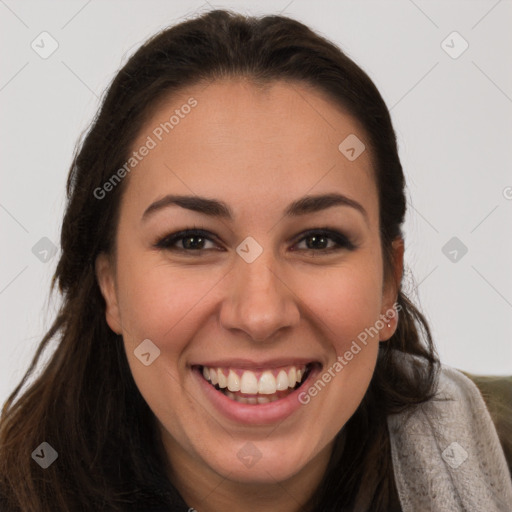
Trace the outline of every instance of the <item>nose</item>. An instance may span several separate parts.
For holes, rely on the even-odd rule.
[[[236,262],[227,284],[226,293],[220,312],[220,321],[222,326],[229,330],[243,331],[251,340],[261,342],[273,340],[278,331],[298,325],[301,316],[297,298],[282,271],[280,273],[269,251],[265,251],[254,262],[248,263],[240,257]]]

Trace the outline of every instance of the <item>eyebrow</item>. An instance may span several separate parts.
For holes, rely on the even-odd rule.
[[[152,203],[144,212],[142,216],[142,221],[146,220],[156,212],[168,207],[175,206],[194,211],[210,217],[215,217],[232,221],[234,217],[233,213],[230,207],[222,201],[193,195],[166,195],[166,196]],[[368,223],[369,221],[367,212],[360,203],[344,195],[336,193],[319,195],[311,195],[305,196],[291,203],[284,212],[285,217],[296,217],[321,211],[336,206],[341,206],[350,207],[360,212]]]

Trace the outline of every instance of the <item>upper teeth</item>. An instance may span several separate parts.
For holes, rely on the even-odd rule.
[[[238,373],[232,369],[213,368],[203,367],[203,377],[214,385],[218,384],[220,388],[227,388],[233,392],[240,391],[246,394],[273,394],[277,391],[282,391],[295,386],[297,382],[301,382],[303,376],[305,372],[306,366],[297,367],[292,366],[285,369],[275,370],[268,370],[256,373],[249,370],[239,370]],[[226,378],[225,370],[228,373]]]

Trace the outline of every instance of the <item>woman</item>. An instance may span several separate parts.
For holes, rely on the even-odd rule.
[[[296,21],[282,17],[247,18],[223,11],[214,11],[161,32],[141,47],[115,78],[92,127],[75,155],[68,181],[68,202],[61,235],[62,254],[54,279],[64,297],[59,315],[40,345],[28,373],[4,405],[0,430],[0,472],[4,509],[16,511],[243,510],[300,511],[507,510],[512,488],[498,437],[477,388],[458,371],[440,366],[426,321],[401,290],[404,245],[401,229],[405,213],[404,180],[388,110],[370,78],[337,48]],[[48,342],[58,336],[59,346],[40,375],[17,397]]]

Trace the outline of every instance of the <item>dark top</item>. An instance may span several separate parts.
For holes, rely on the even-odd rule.
[[[145,503],[141,503],[140,506],[131,506],[127,512],[194,512],[193,508],[188,506],[179,494],[176,491],[176,495],[168,502],[170,503],[169,507],[162,508],[161,506],[152,506]],[[0,492],[0,512],[21,512],[21,511],[8,508],[4,497]]]

